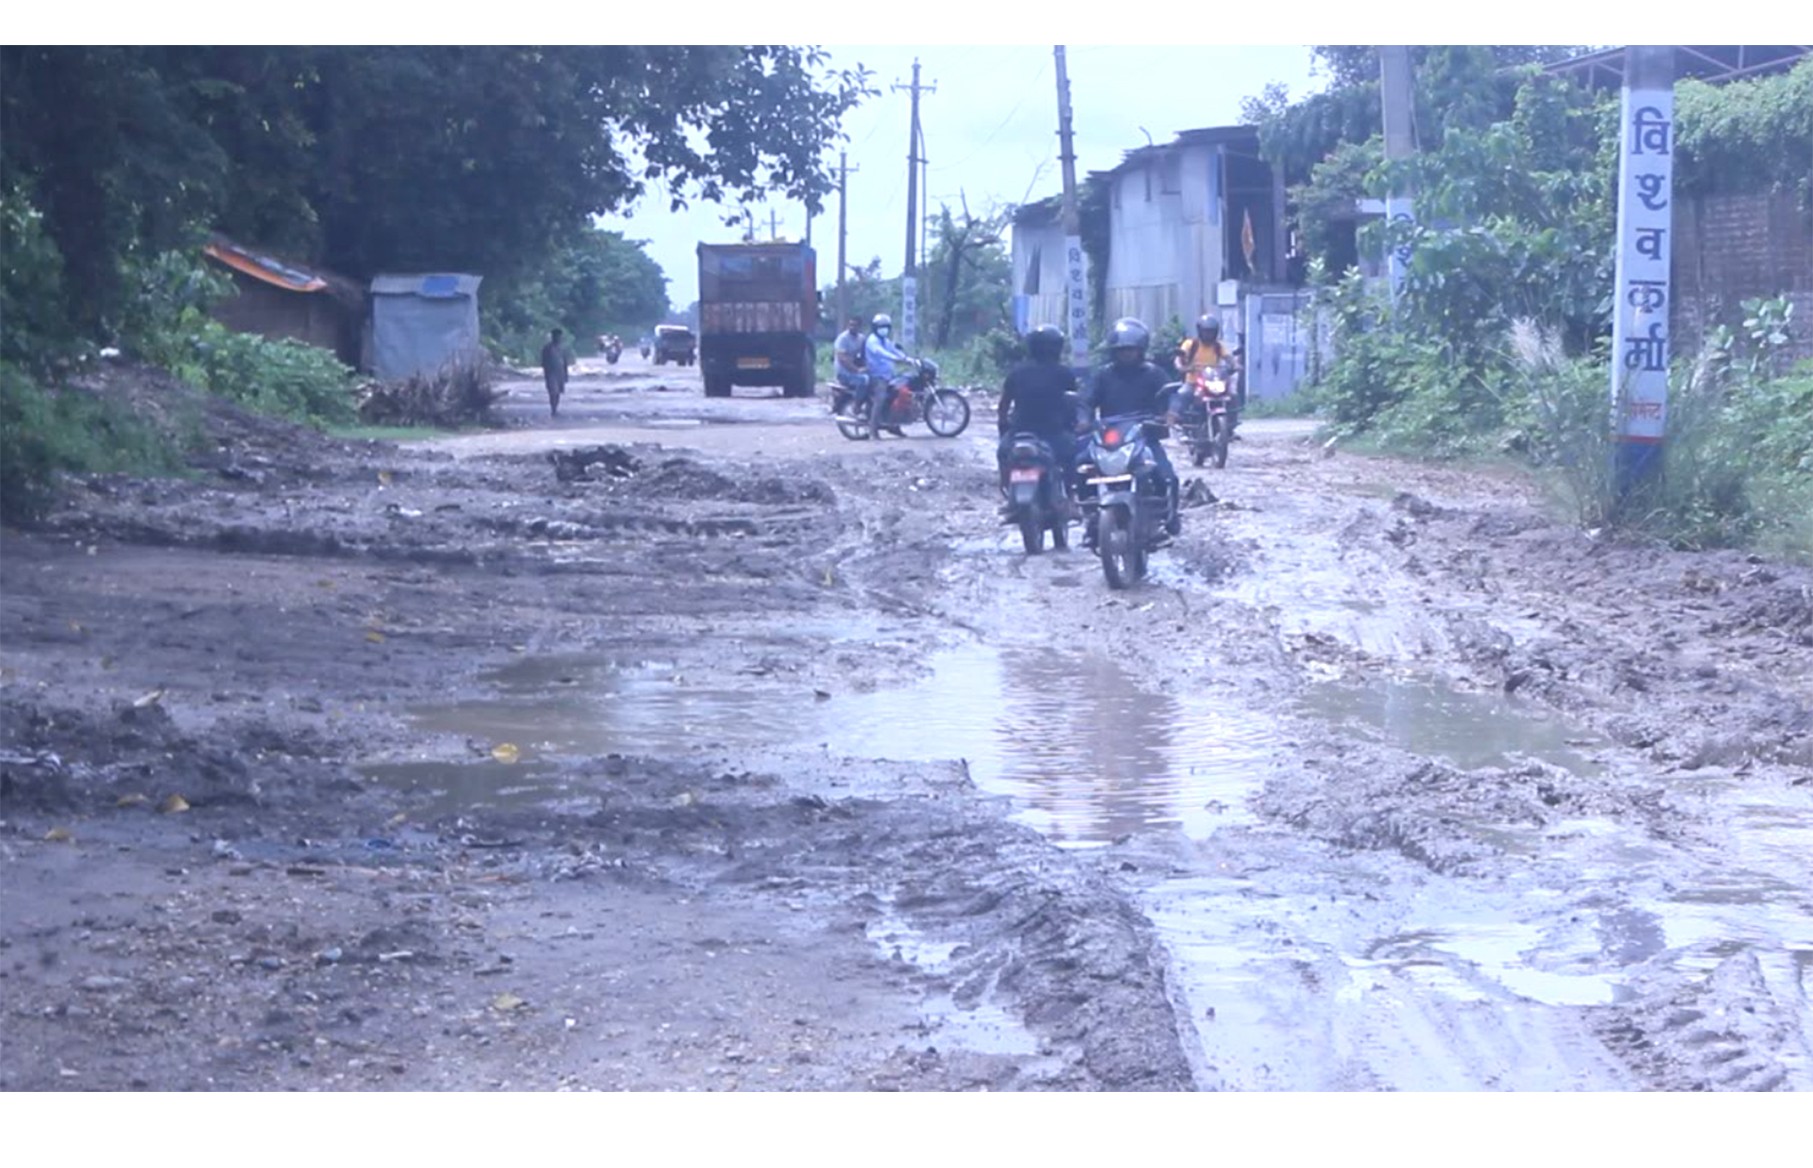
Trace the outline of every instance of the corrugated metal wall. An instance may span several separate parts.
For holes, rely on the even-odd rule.
[[[1048,322],[1063,327],[1066,317],[1064,253],[1064,237],[1061,224],[1033,227],[1014,226],[1011,235],[1011,249],[1013,264],[1013,295],[1026,297],[1024,328]],[[1037,272],[1032,271],[1035,260],[1038,266]]]
[[[1110,259],[1105,306],[1110,319],[1132,315],[1156,330],[1174,317],[1186,322],[1212,309],[1223,266],[1218,155],[1208,146],[1188,146],[1155,155],[1117,175],[1110,205]]]

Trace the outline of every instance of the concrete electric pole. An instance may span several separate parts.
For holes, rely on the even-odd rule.
[[[847,176],[861,168],[848,166],[846,152],[840,152],[838,192],[839,200],[838,222],[837,285],[837,300],[838,324],[840,328],[848,317],[849,309],[846,287],[847,207]]]
[[[1618,248],[1615,267],[1613,344],[1610,388],[1615,445],[1614,484],[1622,507],[1662,466],[1666,427],[1670,345],[1674,48],[1667,46],[1626,46],[1621,110],[1618,206]]]
[[[1070,94],[1064,45],[1054,46],[1057,87],[1062,188],[1062,224],[1065,238],[1066,302],[1066,320],[1062,323],[1070,337],[1073,366],[1080,371],[1087,367],[1089,351],[1087,261],[1080,236],[1080,211],[1076,186]]]
[[[904,265],[902,284],[902,318],[899,340],[902,348],[910,350],[917,344],[917,280],[916,245],[919,228],[917,221],[917,204],[919,169],[918,153],[920,137],[919,101],[921,92],[936,92],[936,85],[922,85],[920,81],[921,65],[916,57],[913,67],[913,79],[910,86],[894,83],[895,91],[908,90],[911,96],[911,113],[908,162],[908,193]]]
[[[1408,46],[1379,46],[1384,147],[1387,162],[1396,162],[1410,158],[1416,153],[1413,118],[1412,75]],[[1395,181],[1386,199],[1387,222],[1391,225],[1414,223],[1414,205],[1410,192]],[[1393,246],[1388,257],[1390,284],[1394,298],[1400,294],[1407,270],[1409,251],[1408,246]]]

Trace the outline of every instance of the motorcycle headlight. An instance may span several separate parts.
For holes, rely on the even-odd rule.
[[[1133,448],[1125,447],[1115,450],[1109,450],[1098,447],[1095,452],[1095,462],[1102,475],[1110,477],[1128,473],[1134,452]]]

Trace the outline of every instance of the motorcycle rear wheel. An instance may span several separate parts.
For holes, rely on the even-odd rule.
[[[1019,528],[1025,553],[1029,555],[1037,555],[1042,553],[1043,549],[1044,532],[1041,517],[1036,508],[1029,508],[1020,515]]]

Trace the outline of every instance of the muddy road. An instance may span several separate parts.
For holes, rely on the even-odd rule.
[[[702,399],[695,370],[647,367],[632,352],[618,368],[582,371],[553,420],[535,383],[513,385],[506,429],[401,445],[333,441],[235,415],[212,420],[220,444],[189,481],[90,480],[44,523],[0,544],[0,878],[0,1089],[1676,1089],[1803,1090],[1813,1079],[1813,571],[1732,553],[1690,555],[1602,541],[1564,525],[1520,480],[1326,452],[1301,423],[1249,422],[1225,472],[1205,472],[1182,536],[1141,589],[1113,594],[1081,551],[1028,558],[994,517],[992,400],[961,438],[845,442],[816,402]]]

